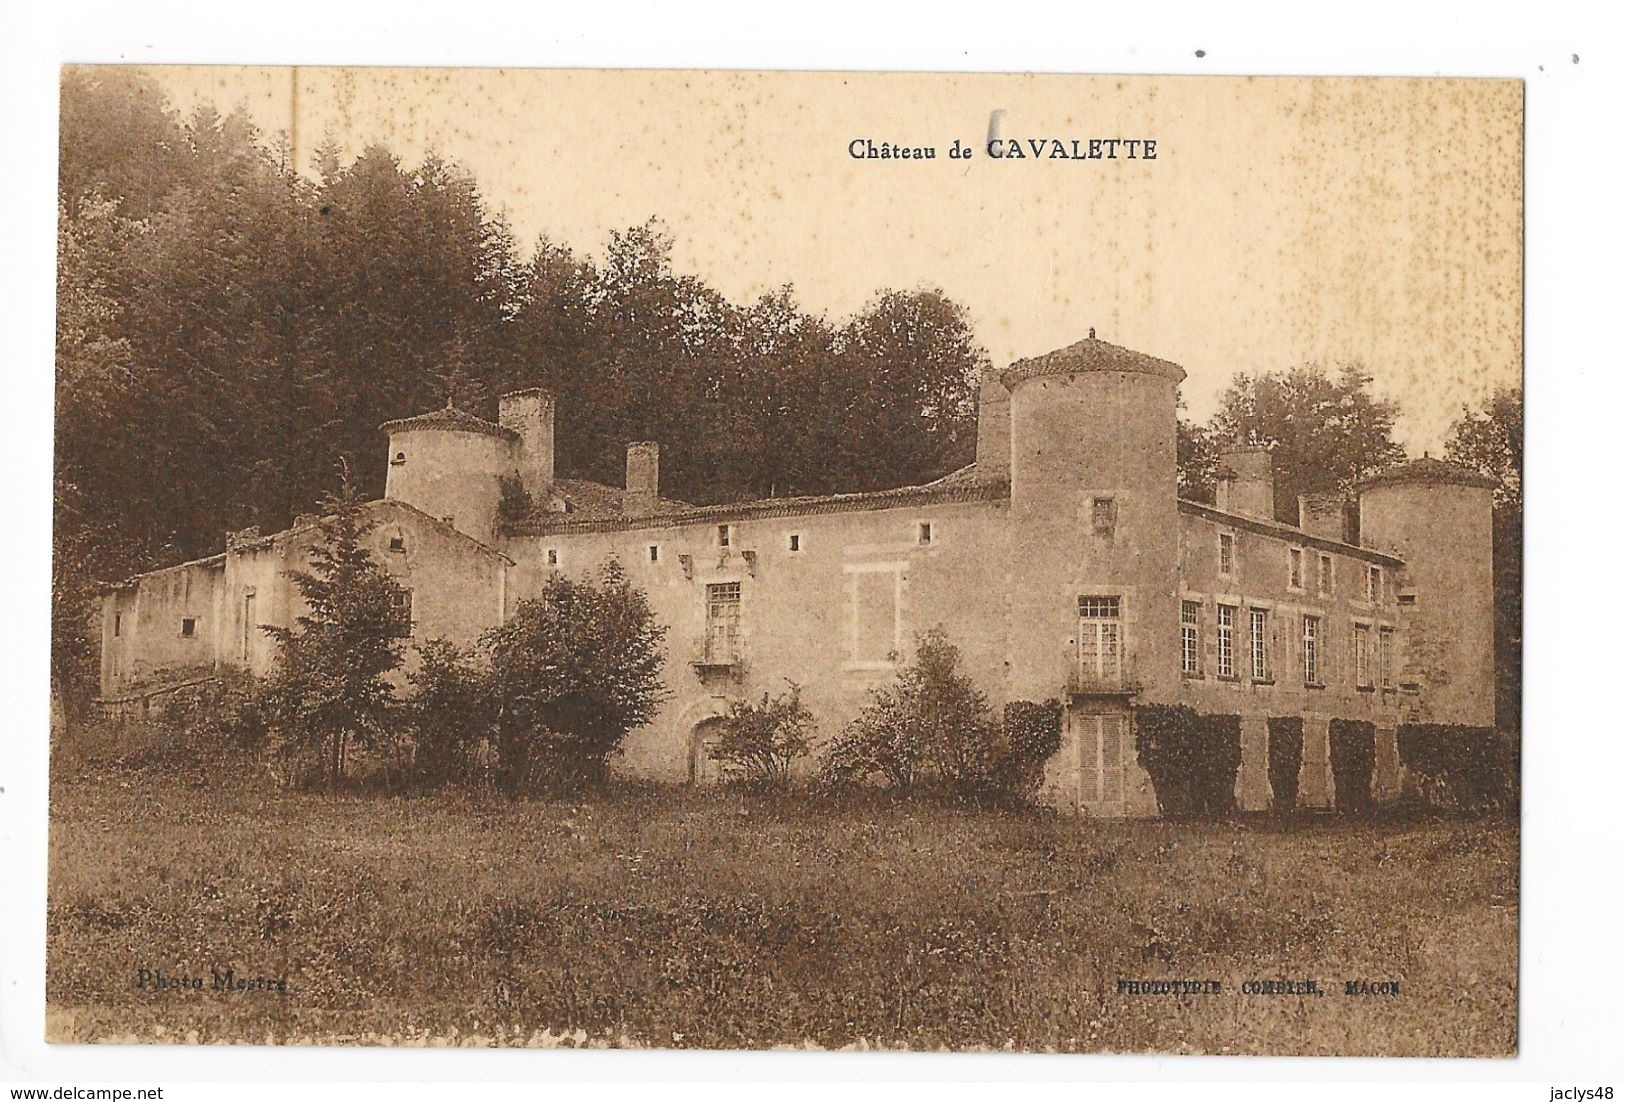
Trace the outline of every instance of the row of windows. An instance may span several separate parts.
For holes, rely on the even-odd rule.
[[[914,542],[921,546],[930,546],[935,540],[935,530],[934,521],[919,521],[914,523],[913,534]],[[721,524],[716,526],[715,537],[715,547],[726,550],[732,548],[737,535],[732,524]],[[803,549],[803,535],[797,531],[785,534],[785,550],[791,554],[799,554]],[[551,547],[544,550],[544,559],[547,567],[558,568],[562,563],[562,553],[560,549]],[[647,544],[645,551],[647,562],[656,564],[662,561],[662,547],[658,544]]]
[[[1308,588],[1306,579],[1307,555],[1303,548],[1288,547],[1286,564],[1288,589],[1295,592],[1306,592]],[[1331,596],[1335,591],[1335,567],[1333,554],[1318,552],[1314,569],[1315,592],[1321,597]],[[1238,541],[1234,532],[1222,531],[1218,535],[1219,574],[1228,578],[1237,574]],[[1364,575],[1364,601],[1373,605],[1382,603],[1385,593],[1385,577],[1383,567],[1368,563]]]
[[[1359,688],[1393,688],[1393,668],[1394,628],[1357,622],[1352,624],[1355,685]],[[1272,681],[1274,677],[1272,646],[1274,635],[1271,609],[1247,607],[1245,661],[1248,674],[1254,681]],[[1302,678],[1306,686],[1323,686],[1326,640],[1323,616],[1305,613],[1298,617]],[[1237,678],[1237,629],[1242,606],[1218,602],[1215,607],[1215,675],[1221,678]],[[1185,599],[1180,605],[1180,652],[1182,672],[1190,676],[1203,674],[1203,602]]]

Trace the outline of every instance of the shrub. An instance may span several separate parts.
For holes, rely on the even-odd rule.
[[[958,669],[959,653],[939,627],[917,637],[915,660],[900,671],[895,683],[872,690],[870,703],[843,730],[829,749],[828,770],[837,781],[864,781],[878,778],[896,789],[935,788],[961,794],[981,788],[992,769],[993,723],[987,699]]]
[[[959,653],[939,627],[917,637],[915,661],[900,671],[895,683],[874,689],[869,703],[832,743],[825,764],[826,774],[839,784],[879,781],[901,791],[932,790],[955,796],[998,799],[1025,795],[1036,786],[1045,759],[1059,746],[1059,703],[1013,702],[1002,723],[995,720],[986,697],[958,669]]]
[[[486,674],[469,655],[445,639],[430,639],[420,647],[420,664],[408,677],[414,691],[405,710],[413,733],[414,747],[411,770],[415,784],[434,790],[454,781],[467,781],[471,757],[479,746],[489,738],[493,721]]]
[[[1152,780],[1160,814],[1175,818],[1222,815],[1235,811],[1235,786],[1241,760],[1239,715],[1199,715],[1188,706],[1151,704],[1136,707],[1133,712],[1138,760]]]
[[[1412,773],[1419,797],[1429,806],[1439,810],[1464,812],[1489,811],[1515,812],[1519,805],[1519,756],[1516,738],[1487,727],[1447,724],[1410,724],[1399,726],[1397,737],[1400,761]]]
[[[998,792],[1020,799],[1030,799],[1042,780],[1045,764],[1060,749],[1063,708],[1058,700],[1051,699],[1041,702],[1019,700],[1006,703],[996,755],[995,787]]]
[[[760,704],[738,701],[732,703],[721,725],[721,736],[711,750],[711,755],[747,780],[774,787],[782,787],[788,783],[793,762],[810,751],[813,716],[801,701],[799,685],[791,681],[787,692],[770,698],[764,691]]]
[[[574,580],[558,575],[551,577],[538,597],[521,602],[512,618],[487,632],[480,643],[489,660],[500,786],[511,795],[536,787],[567,790],[601,782],[626,733],[652,719],[664,694],[660,679],[665,629],[657,623],[644,595],[630,584],[621,566],[611,559],[594,579]]]
[[[1332,719],[1329,724],[1329,753],[1335,788],[1335,809],[1341,815],[1368,815],[1373,808],[1372,781],[1375,759],[1375,724],[1370,721],[1341,719]]]
[[[1268,718],[1268,770],[1272,793],[1272,809],[1277,814],[1288,814],[1296,808],[1303,751],[1303,718],[1297,716]]]

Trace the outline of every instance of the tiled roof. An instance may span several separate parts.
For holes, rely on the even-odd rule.
[[[1362,480],[1355,488],[1362,489],[1383,485],[1411,484],[1460,485],[1494,489],[1497,485],[1496,481],[1473,469],[1424,455],[1423,458],[1403,463]]]
[[[1039,376],[1062,375],[1084,372],[1123,372],[1153,375],[1178,383],[1186,377],[1185,371],[1177,364],[1096,339],[1091,329],[1091,336],[1073,344],[1040,356],[1018,361],[1011,365],[1002,376],[1006,386],[1012,386],[1023,380]]]
[[[507,528],[509,536],[578,531],[615,531],[650,526],[860,511],[912,505],[1008,499],[1009,482],[981,483],[974,479],[974,464],[929,484],[878,491],[816,496],[761,499],[704,506],[687,506],[673,502],[662,502],[670,507],[652,515],[630,516],[614,512],[582,513],[537,512]],[[588,483],[600,490],[621,493],[613,488]]]
[[[518,440],[518,434],[512,430],[477,417],[448,405],[447,407],[411,417],[389,421],[380,426],[380,430],[386,433],[416,430],[434,430],[459,431],[486,435],[508,440]]]

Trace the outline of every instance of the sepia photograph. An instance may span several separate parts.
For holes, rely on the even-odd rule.
[[[1510,1058],[1519,1054],[1523,658],[1524,82],[1516,79],[67,64],[59,86],[45,1034],[53,1044],[440,1046]]]

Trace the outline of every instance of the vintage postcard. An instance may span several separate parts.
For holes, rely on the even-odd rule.
[[[1517,1053],[1521,682],[1523,90],[1517,80],[71,66],[61,72],[47,1028],[51,1041],[1503,1056]]]

